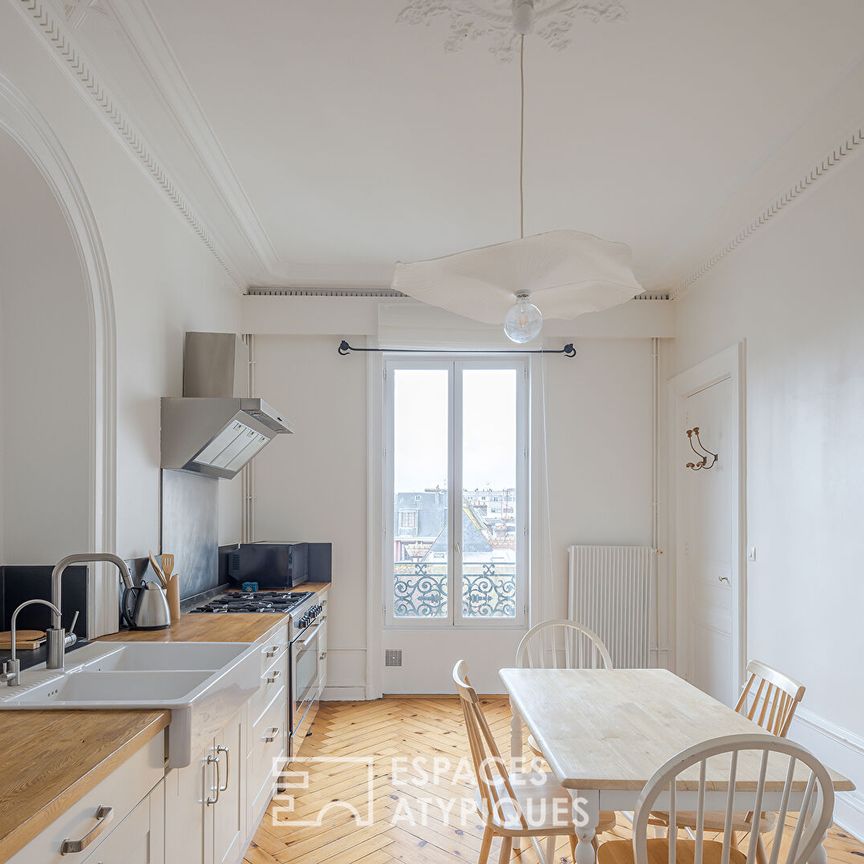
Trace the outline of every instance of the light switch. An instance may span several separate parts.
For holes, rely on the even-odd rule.
[[[753,562],[757,561],[757,551],[755,545],[748,548],[747,556],[747,560]]]

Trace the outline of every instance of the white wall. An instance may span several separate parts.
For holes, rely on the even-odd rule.
[[[756,547],[756,561],[748,564],[748,655],[776,666],[805,683],[808,689],[794,733],[864,787],[864,690],[856,664],[864,651],[862,562],[864,558],[862,490],[864,486],[864,461],[861,457],[861,429],[864,424],[864,302],[862,234],[864,227],[864,159],[854,157],[697,283],[678,308],[677,370],[681,371],[730,344],[746,339],[748,545]],[[838,806],[838,817],[860,833],[864,830],[864,796]]]
[[[255,342],[257,389],[289,416],[296,433],[273,442],[254,462],[256,538],[334,541],[334,589],[331,594],[329,696],[363,698],[366,683],[367,481],[367,361],[362,353],[340,358],[334,336],[257,336]],[[650,339],[604,340],[579,340],[576,360],[557,357],[547,359],[551,536],[554,573],[544,563],[548,545],[544,512],[538,512],[534,535],[539,545],[535,621],[566,610],[566,547],[573,542],[649,544],[651,537],[651,469],[652,355]],[[450,692],[450,670],[458,657],[468,657],[477,686],[488,692],[501,690],[496,671],[506,657],[512,657],[523,630],[441,632],[387,629],[373,661],[382,661],[384,647],[403,648],[403,667],[384,670],[383,692]],[[544,509],[542,442],[537,441],[533,471],[541,480],[538,496]],[[540,387],[535,391],[534,434],[543,438]],[[362,345],[362,336],[348,339]]]
[[[328,684],[333,689],[365,686],[366,557],[366,364],[363,355],[341,357],[336,352],[337,340],[330,336],[291,337],[255,336],[256,390],[286,415],[295,433],[278,437],[253,460],[255,491],[255,540],[299,540],[333,542],[333,590],[330,595],[328,630]]]
[[[9,137],[0,132],[0,302],[2,309],[0,332],[0,456],[2,479],[3,546],[0,561],[5,564],[44,564],[87,546],[90,526],[88,507],[92,466],[90,458],[90,424],[91,416],[88,302],[77,251],[63,215],[49,187],[25,152]]]
[[[107,257],[113,289],[117,332],[117,551],[126,556],[145,554],[159,545],[159,396],[180,394],[183,332],[188,329],[236,330],[239,313],[239,290],[176,210],[80,94],[73,81],[12,3],[0,4],[0,70],[47,121],[63,145],[83,185],[98,224]],[[225,541],[239,537],[239,507],[232,505],[234,516],[223,527]],[[43,256],[54,254],[50,248],[41,249]],[[225,498],[235,488],[222,490]]]

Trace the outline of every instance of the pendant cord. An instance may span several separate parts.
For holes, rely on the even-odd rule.
[[[524,66],[525,44],[525,36],[520,34],[520,128],[519,151],[519,233],[520,239],[524,239],[524,160],[525,138],[525,73]]]

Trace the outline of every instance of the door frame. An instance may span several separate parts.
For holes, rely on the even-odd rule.
[[[670,472],[669,485],[674,498],[675,525],[673,590],[674,608],[670,610],[673,621],[675,647],[673,665],[676,673],[687,679],[691,673],[689,628],[678,625],[686,620],[688,592],[679,577],[679,562],[684,561],[683,532],[676,529],[681,525],[684,505],[681,490],[682,473],[680,469],[679,436],[685,429],[684,416],[686,399],[695,394],[723,381],[730,381],[733,392],[731,408],[729,454],[722,454],[725,463],[732,466],[733,547],[732,566],[733,570],[731,607],[732,615],[732,693],[738,693],[743,684],[747,659],[746,487],[746,394],[745,377],[746,343],[741,341],[669,379],[669,427],[671,431],[668,455]]]

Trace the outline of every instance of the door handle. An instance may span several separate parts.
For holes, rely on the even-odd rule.
[[[719,580],[722,584],[724,582],[728,584],[731,584],[729,577],[725,576],[721,576],[720,575]]]
[[[95,816],[97,824],[81,838],[77,840],[72,840],[64,839],[61,844],[60,849],[60,854],[62,855],[81,852],[90,845],[104,833],[107,827],[113,819],[113,808],[109,806],[101,805],[97,808]]]
[[[205,802],[208,805],[214,805],[219,801],[221,781],[220,760],[218,755],[208,755],[206,761],[207,765],[214,764],[216,769],[216,782],[214,790],[215,794],[211,799],[210,795],[206,797]]]
[[[219,792],[223,792],[227,791],[230,780],[230,752],[229,748],[222,745],[216,747],[217,755],[217,779],[221,779],[221,770],[218,761],[218,754],[225,753],[226,774],[224,786],[220,786],[218,790]]]
[[[313,631],[302,643],[302,648],[308,648],[317,635],[321,629],[327,617],[321,619],[319,624],[315,627]]]

